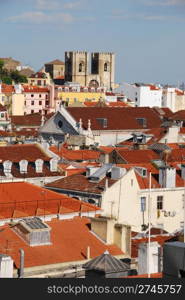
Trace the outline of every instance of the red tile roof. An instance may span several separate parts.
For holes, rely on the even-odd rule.
[[[6,226],[4,231],[0,233],[0,253],[6,253],[7,245],[11,250],[10,254],[15,263],[15,267],[19,269],[19,263],[20,259],[19,250],[20,248],[24,250],[25,254],[25,268],[29,267],[49,265],[54,264],[68,262],[82,261],[86,259],[87,247],[90,247],[90,252],[91,258],[97,257],[103,253],[108,250],[111,255],[123,255],[123,253],[117,246],[113,245],[107,245],[102,242],[91,233],[87,225],[91,222],[86,218],[81,218],[77,217],[69,220],[61,220],[63,221],[55,220],[46,223],[51,227],[51,240],[52,244],[45,246],[39,246],[31,247],[24,242],[14,231]],[[1,227],[2,230],[5,227]]]
[[[185,119],[185,110],[182,110],[175,112],[171,118],[173,120],[180,120],[184,121]]]
[[[159,116],[154,109],[147,107],[88,107],[68,107],[67,110],[74,118],[78,123],[81,118],[83,123],[83,127],[87,129],[88,127],[88,120],[91,119],[91,130],[110,130],[143,129],[147,129],[161,126],[162,122]],[[107,119],[107,126],[108,127],[104,128],[97,119],[99,118],[103,118]],[[140,118],[146,118],[146,127],[143,127],[137,119]]]
[[[54,192],[25,182],[13,182],[8,183],[0,183],[0,213],[1,219],[15,218],[29,216],[47,215],[58,214],[59,212],[63,214],[65,213],[86,212],[96,211],[101,210],[98,208],[90,204],[85,202],[81,203],[80,201],[59,193]]]
[[[2,93],[6,94],[10,94],[14,92],[14,86],[12,85],[2,84]]]
[[[13,116],[9,117],[11,118],[11,122],[13,126],[23,126],[25,128],[33,126],[36,127],[40,127],[41,125],[41,121],[42,117],[40,113],[35,113],[33,114]],[[45,120],[51,118],[54,113],[50,113],[50,114],[45,115]]]
[[[151,129],[146,132],[145,133],[149,135],[153,135],[153,137],[146,143],[149,144],[150,144],[158,142],[166,135],[167,131],[165,128],[153,128]]]
[[[84,161],[89,160],[98,160],[100,156],[100,152],[93,150],[70,150],[63,147],[58,151],[57,147],[56,146],[52,146],[51,148],[50,146],[50,150],[61,157],[67,159],[67,160],[76,161],[80,160]]]
[[[62,61],[58,59],[55,59],[55,60],[45,63],[45,65],[64,65],[66,64]]]
[[[24,89],[24,93],[49,93],[49,89],[46,87],[32,86],[23,86]]]
[[[130,164],[141,163],[150,163],[150,161],[155,159],[159,159],[159,155],[152,150],[119,150],[115,150],[122,158],[125,162]]]
[[[1,162],[5,161],[6,160],[10,160],[13,162],[19,162],[19,161],[24,159],[29,161],[30,162],[35,162],[35,160],[39,158],[45,161],[49,161],[51,159],[42,149],[39,145],[35,144],[22,144],[24,145],[19,144],[19,145],[6,146],[0,147],[0,158]]]
[[[100,182],[96,183],[89,181],[87,177],[85,175],[75,174],[55,181],[47,184],[46,187],[51,188],[55,188],[65,190],[81,191],[90,193],[101,194],[103,191],[105,187],[105,183],[106,179],[108,179],[108,185],[109,187],[113,185],[117,180],[114,180],[107,177],[107,178],[103,178]]]

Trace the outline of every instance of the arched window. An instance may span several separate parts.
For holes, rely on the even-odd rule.
[[[79,72],[84,72],[84,62],[81,62],[79,65]]]
[[[109,71],[109,63],[107,61],[104,65],[104,70],[105,72]]]

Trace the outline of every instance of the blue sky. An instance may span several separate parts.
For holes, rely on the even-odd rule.
[[[177,83],[185,80],[185,0],[66,0],[0,0],[0,10],[1,14],[0,23],[0,34],[1,38],[0,57],[6,57],[11,56],[22,61],[25,64],[29,64],[37,71],[44,63],[56,58],[63,60],[65,50],[105,51],[112,51],[116,53],[116,81],[121,84],[123,81],[132,82],[138,81],[146,82]]]

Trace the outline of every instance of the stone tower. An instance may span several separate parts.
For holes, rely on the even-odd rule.
[[[108,88],[108,89],[112,89],[114,88],[115,68],[115,55],[114,53],[106,52],[100,52],[96,53],[92,53],[91,58],[91,62],[92,74],[98,74],[100,82],[99,83],[100,86],[104,86]]]
[[[83,51],[72,51],[70,52],[65,52],[65,80],[68,81],[73,82],[77,82],[82,86],[86,86],[87,84],[89,72],[88,68],[89,64],[89,55],[87,52]]]
[[[65,52],[65,80],[67,81],[78,82],[81,86],[100,87],[105,87],[108,89],[114,89],[115,67],[115,54],[108,52],[97,52],[91,54],[91,73],[89,67],[89,62],[90,62],[88,53],[83,51],[72,51],[70,52]]]

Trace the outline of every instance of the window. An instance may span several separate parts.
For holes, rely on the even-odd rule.
[[[1,113],[1,118],[4,118],[5,114],[3,113]]]
[[[31,101],[31,105],[34,105],[34,101]]]
[[[31,93],[31,97],[34,97],[33,93],[32,95]]]
[[[39,94],[39,98],[43,97],[41,96],[43,95]]]
[[[42,112],[42,110],[39,110],[40,115]]]
[[[133,186],[133,179],[131,179],[131,186]]]
[[[74,98],[74,102],[77,102],[77,98]]]
[[[39,101],[39,105],[42,105],[42,101]]]
[[[157,208],[158,210],[162,210],[163,208],[163,196],[157,196]]]
[[[26,106],[26,101],[24,101],[24,105]]]
[[[62,128],[63,124],[63,123],[60,119],[58,122],[58,127],[61,128]]]
[[[49,105],[49,101],[46,101],[46,105]]]
[[[135,99],[136,103],[138,99],[136,96]]]
[[[140,200],[141,208],[141,212],[147,211],[146,210],[146,197],[141,197]]]
[[[34,112],[34,110],[31,110],[31,114],[35,113]]]

